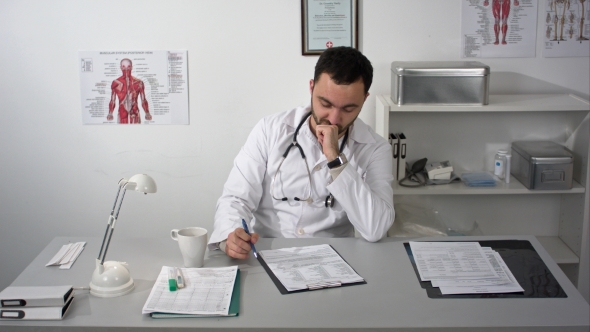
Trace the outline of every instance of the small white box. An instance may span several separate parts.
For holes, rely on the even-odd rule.
[[[425,170],[427,171],[429,179],[435,180],[447,180],[451,178],[451,173],[453,172],[453,168],[447,160],[442,162],[436,162],[430,163],[425,166]]]

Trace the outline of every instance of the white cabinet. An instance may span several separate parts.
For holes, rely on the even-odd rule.
[[[509,184],[502,183],[495,187],[487,188],[472,188],[459,183],[447,185],[407,188],[394,184],[394,202],[421,206],[436,209],[443,219],[455,219],[476,220],[484,235],[535,235],[581,291],[588,292],[588,248],[590,185],[589,180],[589,148],[590,125],[588,121],[590,106],[587,101],[572,95],[490,95],[490,105],[480,106],[403,105],[395,105],[387,94],[376,97],[376,132],[387,138],[390,132],[404,133],[407,139],[407,161],[410,165],[416,160],[426,157],[430,161],[440,161],[449,160],[459,174],[463,171],[492,171],[494,154],[499,149],[509,149],[514,140],[548,140],[568,146],[574,153],[574,185],[572,190],[529,190],[513,177]]]

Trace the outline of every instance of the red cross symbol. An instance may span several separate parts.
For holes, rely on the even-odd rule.
[[[331,41],[329,41],[326,43],[326,47],[328,48],[332,48],[333,44]]]

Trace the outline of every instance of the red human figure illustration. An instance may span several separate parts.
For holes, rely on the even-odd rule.
[[[109,112],[107,118],[109,121],[113,120],[113,112],[115,108],[117,97],[119,101],[118,117],[118,123],[141,123],[141,120],[137,101],[139,96],[141,100],[142,107],[145,113],[145,120],[151,120],[152,116],[149,112],[149,104],[145,97],[144,86],[143,81],[131,75],[132,67],[132,61],[129,59],[123,59],[120,64],[123,75],[112,82],[111,87],[111,99],[109,105]]]
[[[510,0],[492,0],[492,12],[495,20],[494,27],[494,31],[496,39],[494,45],[499,45],[499,40],[500,28],[502,31],[502,44],[505,45],[507,44],[506,40],[506,36],[508,28],[507,22],[510,11]],[[489,0],[484,0],[484,6],[489,6]],[[513,5],[515,6],[519,6],[518,0],[514,0]]]

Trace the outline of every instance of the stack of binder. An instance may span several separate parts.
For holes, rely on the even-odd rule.
[[[406,175],[406,161],[407,149],[406,136],[402,133],[389,133],[389,142],[392,146],[393,162],[393,174],[396,181],[403,179]]]
[[[64,286],[54,286],[8,287],[0,293],[0,320],[61,320],[65,315],[73,300],[73,288],[69,285]]]

